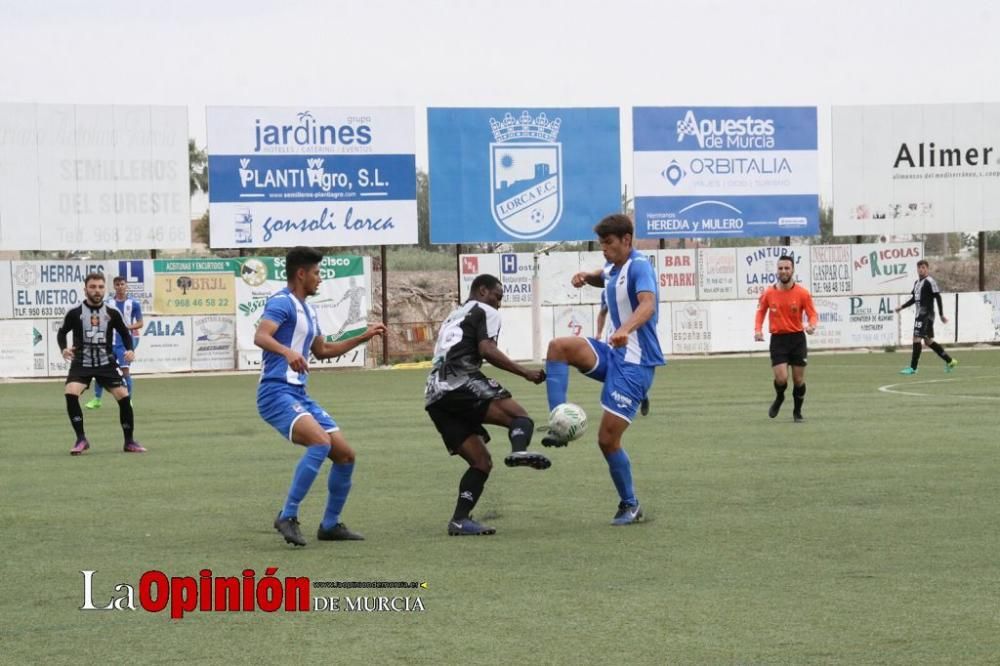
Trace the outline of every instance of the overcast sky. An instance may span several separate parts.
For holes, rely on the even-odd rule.
[[[163,3],[134,0],[0,0],[0,102],[187,105],[191,135],[205,145],[205,105],[344,106],[405,105],[417,108],[417,164],[427,168],[425,106],[622,106],[623,179],[631,182],[631,105],[815,105],[819,106],[822,193],[830,199],[829,126],[831,104],[1000,102],[1000,12],[990,0],[732,0],[728,1],[608,0],[506,1],[382,0],[271,2],[260,0],[171,0]]]

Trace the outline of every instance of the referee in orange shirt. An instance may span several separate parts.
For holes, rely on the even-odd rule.
[[[807,348],[806,333],[813,334],[819,321],[809,290],[794,282],[794,259],[784,254],[777,261],[777,283],[763,292],[760,297],[755,319],[755,340],[764,341],[762,327],[765,315],[769,314],[770,342],[770,352],[776,396],[768,411],[769,418],[776,418],[784,399],[788,381],[788,366],[792,367],[794,411],[793,418],[796,423],[804,420],[801,409],[806,391],[805,370],[807,363]],[[808,326],[803,327],[803,312],[808,316]]]

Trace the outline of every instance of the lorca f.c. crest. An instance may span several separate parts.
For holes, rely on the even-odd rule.
[[[533,118],[526,110],[516,119],[508,112],[502,120],[489,119],[495,142],[490,144],[491,206],[494,221],[507,233],[517,238],[532,239],[545,235],[559,223],[562,210],[562,158],[561,145],[557,140],[561,119],[548,120],[544,112]]]

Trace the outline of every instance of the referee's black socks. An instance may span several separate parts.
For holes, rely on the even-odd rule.
[[[793,386],[793,393],[794,409],[793,414],[801,415],[801,410],[806,392],[806,383]]]
[[[784,395],[787,388],[787,383],[780,383],[775,379],[773,383],[776,394],[776,401],[780,403],[784,401]]]

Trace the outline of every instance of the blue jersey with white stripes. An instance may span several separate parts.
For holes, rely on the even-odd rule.
[[[613,350],[619,359],[627,363],[646,366],[657,366],[665,363],[659,342],[656,329],[659,308],[657,279],[653,267],[644,255],[633,249],[625,263],[620,268],[608,261],[603,270],[605,284],[604,297],[608,310],[612,332],[620,328],[623,322],[628,320],[638,306],[638,294],[642,292],[652,292],[655,308],[652,316],[636,330],[629,334],[627,345]]]
[[[315,337],[322,335],[315,309],[311,305],[299,300],[287,287],[272,295],[266,303],[262,318],[275,323],[278,327],[273,336],[280,343],[298,352],[308,359],[310,354],[310,348]],[[297,386],[305,386],[307,382],[307,374],[294,371],[289,366],[284,356],[264,350],[262,360],[262,367],[260,381],[278,381]]]
[[[106,301],[108,305],[116,308],[121,314],[126,326],[130,326],[136,322],[142,320],[142,315],[141,306],[138,300],[130,298],[120,301],[112,297]],[[125,349],[120,334],[116,331],[114,334],[114,347]],[[138,333],[133,330],[132,334],[134,346]]]

